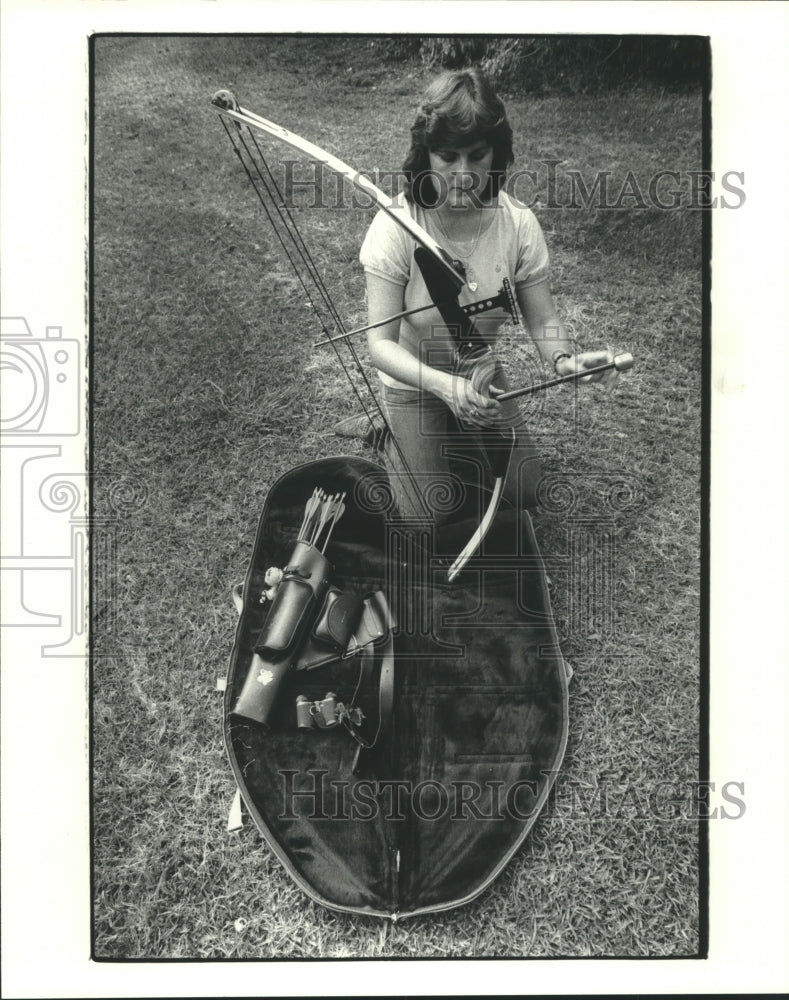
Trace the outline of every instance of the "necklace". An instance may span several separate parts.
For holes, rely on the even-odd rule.
[[[462,262],[467,262],[473,254],[475,250],[481,234],[483,218],[483,211],[480,211],[477,232],[471,244],[471,247],[467,253],[463,254],[456,250],[455,252]],[[464,263],[464,269],[469,280],[467,282],[469,288],[472,292],[476,291],[478,283],[474,280],[475,276],[472,268]],[[440,229],[444,236],[448,241],[457,245],[461,243],[465,243],[468,241],[459,241],[449,236],[442,222],[440,215],[436,212],[436,220]]]

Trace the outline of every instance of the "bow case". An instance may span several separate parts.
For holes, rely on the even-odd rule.
[[[226,683],[224,731],[227,752],[246,808],[268,844],[300,887],[319,903],[335,909],[394,919],[448,909],[470,901],[488,886],[522,844],[546,800],[565,750],[568,712],[567,676],[551,614],[544,572],[527,515],[502,510],[481,551],[452,586],[446,582],[446,569],[475,527],[474,517],[464,517],[436,534],[430,525],[398,521],[384,469],[358,457],[324,459],[289,471],[268,491],[243,589],[243,600]],[[308,496],[316,485],[346,495],[347,510],[326,549],[330,584],[353,607],[353,596],[384,592],[394,620],[393,661],[388,663],[384,644],[368,643],[364,654],[310,660],[321,644],[304,644],[302,656],[287,672],[266,727],[236,712],[274,602],[260,603],[267,568],[287,564]],[[359,741],[346,725],[320,725],[323,710],[338,704],[359,709],[362,741],[372,746],[358,762]],[[392,722],[382,734],[380,724],[388,685]],[[337,601],[322,602],[328,618]]]

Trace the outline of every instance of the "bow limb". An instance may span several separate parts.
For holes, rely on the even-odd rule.
[[[393,203],[393,199],[374,184],[364,175],[317,145],[278,125],[240,106],[231,91],[219,90],[212,99],[213,108],[222,116],[278,139],[346,179],[367,196],[413,237],[430,255],[442,276],[457,293],[466,282],[464,277],[455,267],[449,254],[419,225],[405,212],[397,210]]]
[[[448,572],[448,581],[452,582],[457,576],[472,556],[476,553],[494,521],[500,505],[515,443],[515,432],[511,430],[511,447],[506,469],[502,474],[496,477],[494,486],[488,506],[474,533],[454,561]]]

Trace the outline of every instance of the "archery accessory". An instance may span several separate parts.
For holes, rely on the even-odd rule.
[[[377,590],[361,598],[357,595],[329,587],[324,602],[295,665],[297,670],[308,670],[359,655],[360,659],[359,674],[355,689],[348,705],[335,701],[337,697],[329,693],[323,701],[311,703],[301,695],[296,702],[297,724],[298,728],[328,728],[340,722],[352,736],[358,745],[352,768],[356,775],[367,766],[368,759],[390,726],[394,700],[394,648],[392,634],[395,622],[383,591]],[[377,660],[379,664],[377,693],[378,717],[375,732],[372,736],[363,733],[362,726],[365,715],[355,703],[363,684],[370,686]]]
[[[316,606],[319,606],[329,582],[330,564],[310,543],[300,539],[295,546],[276,591],[265,623],[258,637],[249,670],[239,697],[232,709],[232,714],[256,721],[267,728],[283,681],[294,662]]]
[[[318,267],[312,257],[261,149],[258,138],[261,132],[283,141],[346,179],[387,213],[434,257],[437,267],[451,288],[461,288],[465,280],[454,268],[449,257],[429,234],[405,213],[394,208],[392,199],[361,174],[324,150],[281,127],[241,107],[231,91],[221,90],[214,95],[211,106],[219,114],[222,125],[302,289],[322,328],[325,340],[330,340],[329,325],[334,326],[342,335],[345,329]],[[355,368],[376,414],[375,419],[336,345],[335,353],[368,420],[375,427],[376,418],[388,430],[388,421],[350,338],[346,342]],[[390,433],[391,446],[398,455],[405,473],[404,487],[410,490],[414,504],[430,517],[430,509],[397,440]]]
[[[297,540],[306,540],[307,529],[320,503],[322,496],[322,491],[316,486],[312,495],[305,505],[304,515],[299,532],[297,536]]]
[[[346,492],[330,495],[316,486],[306,504],[296,543],[284,571],[272,566],[266,571],[265,580],[273,585],[264,594],[271,602],[270,610],[256,641],[250,667],[241,692],[231,713],[268,727],[284,678],[291,669],[308,669],[356,654],[391,634],[393,622],[385,597],[380,590],[363,597],[342,591],[328,583],[332,567],[323,555],[336,524],[344,513]],[[328,524],[321,552],[316,545]]]
[[[322,605],[315,616],[314,623],[299,651],[294,663],[295,669],[302,671],[324,666],[338,659],[348,659],[367,647],[381,642],[394,628],[394,620],[383,590],[378,590],[368,593],[363,597],[351,592],[344,592],[333,586],[328,589]]]
[[[319,508],[318,515],[310,540],[310,543],[315,546],[320,535],[330,515],[335,498],[331,496],[324,495]]]
[[[296,263],[296,257],[304,264],[324,306],[345,340],[343,324],[260,149],[254,133],[261,131],[282,141],[342,176],[367,195],[416,241],[415,258],[423,274],[431,298],[457,338],[459,363],[471,363],[489,350],[466,313],[458,304],[458,294],[466,282],[462,264],[451,257],[407,212],[394,207],[393,200],[363,175],[326,151],[276,124],[241,107],[231,91],[221,90],[213,96],[212,105],[218,113],[235,151],[294,269],[308,300],[322,324],[325,340],[334,342]],[[471,541],[478,547],[498,508],[515,443],[515,434],[511,427],[508,431],[485,433],[483,445],[495,482],[490,504]],[[392,445],[398,453],[418,506],[430,517],[430,509],[395,437],[390,434]],[[348,335],[347,342],[357,368],[385,427],[388,423]],[[335,351],[370,422],[374,422],[334,343]],[[511,312],[514,299],[509,289],[503,291]],[[463,563],[469,557],[468,544],[463,550]],[[268,203],[263,196],[261,186],[268,196]],[[285,231],[277,228],[277,218]],[[262,170],[255,153],[263,165]]]
[[[539,392],[562,384],[580,381],[588,376],[612,370],[620,372],[628,371],[633,367],[634,359],[631,353],[623,353],[618,355],[610,362],[572,373],[529,386],[511,390],[498,394],[495,398],[500,401],[504,401]],[[477,391],[483,391],[476,386]]]

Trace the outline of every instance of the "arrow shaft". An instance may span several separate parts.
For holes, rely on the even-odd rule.
[[[334,337],[314,341],[314,346],[324,346],[329,345],[346,340],[351,337],[385,325],[399,319],[425,311],[436,308],[435,304],[431,303],[427,305],[400,312],[369,325],[363,326]]]
[[[324,346],[344,341],[351,337],[388,324],[402,318],[433,309],[440,309],[444,303],[432,303],[399,312],[377,322],[363,326],[336,336],[314,341],[313,346]],[[507,279],[504,279],[504,284],[497,295],[462,306],[460,307],[467,316],[474,315],[502,306],[517,320],[517,315]]]
[[[616,359],[614,361],[577,372],[562,376],[540,383],[508,391],[494,397],[500,402],[526,395],[532,394],[561,384],[578,381],[584,377],[614,369],[621,369]]]

